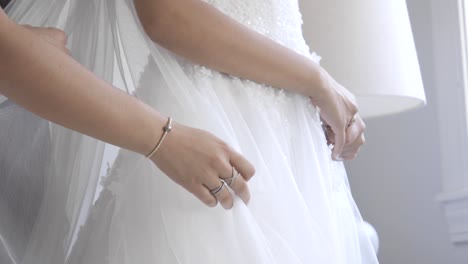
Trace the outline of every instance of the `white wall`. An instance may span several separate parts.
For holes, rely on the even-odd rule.
[[[379,258],[382,264],[468,264],[468,245],[456,246],[450,242],[446,221],[440,204],[435,201],[435,197],[442,192],[441,163],[437,110],[436,90],[434,76],[432,36],[431,1],[425,0],[407,0],[408,6],[427,96],[428,105],[424,108],[393,116],[367,121],[367,143],[356,160],[346,163],[354,195],[364,217],[375,226],[379,233],[381,246]],[[306,36],[313,33],[307,31],[307,11],[303,9]],[[309,43],[313,50],[313,43]]]

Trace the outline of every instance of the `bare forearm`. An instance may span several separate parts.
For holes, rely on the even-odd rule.
[[[22,27],[16,25],[5,19],[4,14],[0,14],[0,93],[36,114],[61,125],[116,145],[144,154],[148,152],[155,143],[165,122],[164,118],[147,106],[134,98],[112,87],[92,74],[69,57]]]
[[[143,26],[152,40],[172,51],[195,62],[228,74],[232,75],[311,96],[316,92],[312,86],[319,86],[325,71],[319,66],[305,57],[251,30],[230,18],[211,6],[199,0],[134,0],[136,8]]]

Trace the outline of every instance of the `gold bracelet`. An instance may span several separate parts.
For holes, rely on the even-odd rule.
[[[172,127],[172,119],[173,118],[169,117],[167,123],[163,128],[163,133],[157,144],[154,148],[146,157],[146,158],[150,158],[155,154],[162,144],[164,140],[170,131],[171,131]]]

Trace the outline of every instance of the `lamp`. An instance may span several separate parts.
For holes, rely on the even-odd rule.
[[[301,7],[304,18],[304,36],[313,49],[323,57],[322,64],[334,78],[356,95],[362,117],[375,117],[403,111],[425,104],[426,100],[405,0],[356,0],[352,1],[328,0],[301,0]]]

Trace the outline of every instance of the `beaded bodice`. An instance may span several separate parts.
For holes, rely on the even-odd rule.
[[[277,42],[297,51],[302,54],[308,55],[309,51],[302,35],[302,18],[299,9],[298,0],[203,0],[217,8],[224,13],[237,21],[254,30],[268,37]]]
[[[302,33],[302,17],[299,8],[298,0],[203,0],[238,22],[284,46],[297,52],[317,62],[321,59],[314,53],[310,53],[309,48],[304,39]],[[256,104],[268,107],[272,105],[283,105],[288,104],[286,98],[292,95],[281,89],[277,89],[256,83],[249,80],[241,79],[234,76],[229,76],[230,81],[243,83],[239,85],[247,85],[249,88],[244,90],[255,100]],[[212,78],[221,77],[220,73],[204,66],[198,65],[183,59],[182,58],[179,62],[187,76],[196,83],[213,80]],[[200,90],[212,89],[207,84],[195,85]],[[261,98],[264,100],[257,100]]]

